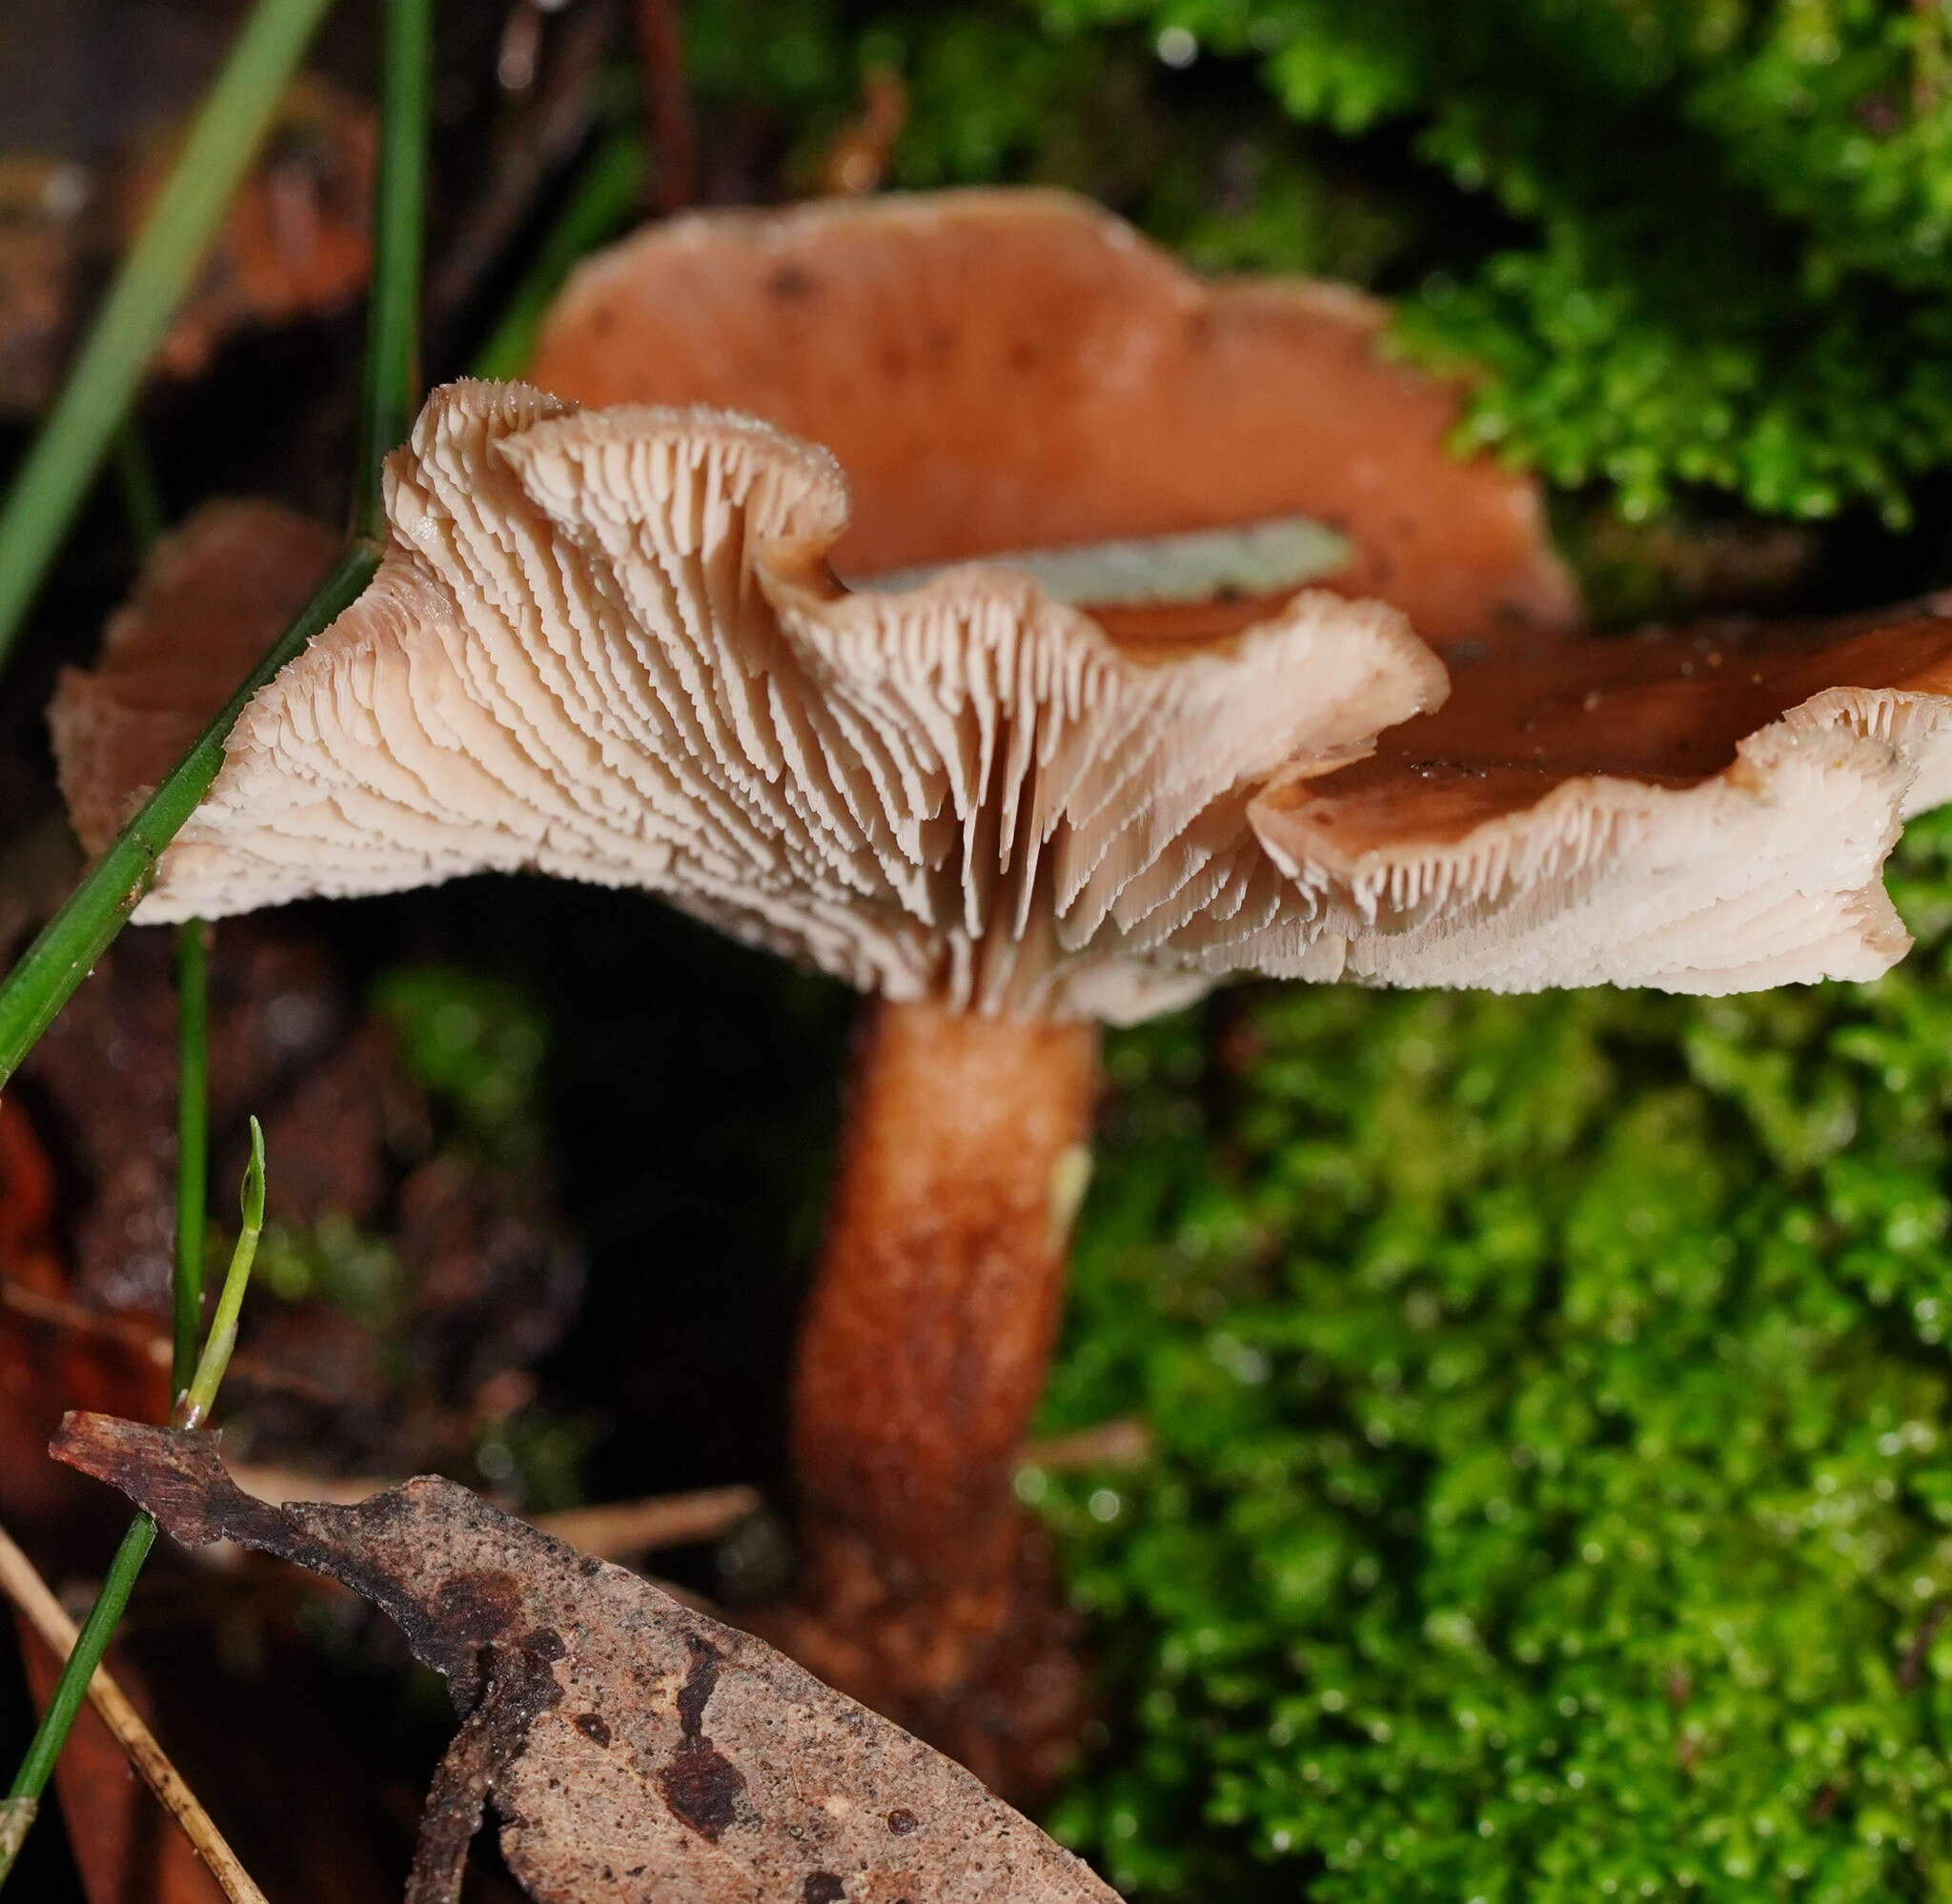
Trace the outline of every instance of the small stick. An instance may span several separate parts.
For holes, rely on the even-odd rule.
[[[1068,1433],[1026,1442],[1020,1451],[1020,1466],[1047,1469],[1070,1469],[1094,1466],[1131,1467],[1145,1463],[1153,1451],[1149,1426],[1139,1417],[1122,1417]]]
[[[581,1507],[525,1517],[535,1528],[598,1557],[612,1558],[715,1539],[764,1507],[764,1497],[756,1487],[732,1486]],[[1021,1449],[1021,1465],[1052,1471],[1098,1466],[1129,1467],[1143,1463],[1152,1451],[1148,1425],[1136,1417],[1124,1417],[1061,1435],[1029,1441]],[[396,1477],[321,1475],[288,1468],[236,1464],[231,1470],[240,1489],[275,1505],[304,1500],[349,1507],[402,1483]]]
[[[757,1488],[730,1486],[681,1494],[584,1507],[531,1517],[536,1528],[586,1552],[610,1557],[712,1540],[760,1510],[764,1503]]]
[[[98,1667],[89,1682],[87,1696],[137,1772],[184,1833],[232,1904],[267,1904],[267,1900],[107,1669]],[[58,1660],[65,1660],[73,1649],[78,1631],[23,1550],[0,1529],[0,1590],[18,1610]],[[32,1817],[32,1800],[11,1805],[0,1819],[0,1839],[16,1831],[22,1836]]]

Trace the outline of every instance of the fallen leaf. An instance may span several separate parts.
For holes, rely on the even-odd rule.
[[[540,1904],[682,1896],[688,1904],[1116,1904],[1114,1892],[950,1760],[822,1684],[762,1643],[688,1610],[634,1574],[587,1556],[493,1509],[456,1483],[423,1477],[355,1506],[269,1505],[243,1493],[224,1471],[213,1435],[152,1428],[99,1415],[71,1414],[52,1446],[56,1457],[118,1488],[192,1546],[228,1537],[341,1580],[389,1613],[422,1662],[446,1676],[464,1719],[429,1794],[409,1904],[452,1904],[467,1846],[492,1799],[508,1866]]]

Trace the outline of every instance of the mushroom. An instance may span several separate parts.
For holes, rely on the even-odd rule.
[[[1252,793],[1291,760],[1345,759],[1441,694],[1441,669],[1394,609],[1311,591],[1236,635],[1126,651],[1088,617],[1006,568],[970,565],[905,589],[847,592],[824,561],[848,518],[834,459],[753,420],[702,409],[584,412],[522,386],[457,385],[436,395],[387,472],[390,551],[368,593],[245,708],[209,797],[164,855],[138,921],[221,916],[304,896],[392,891],[475,870],[529,868],[659,892],[733,935],[828,970],[884,1002],[862,1044],[843,1164],[801,1362],[795,1447],[808,1503],[809,1570],[838,1635],[874,1600],[911,1612],[885,1620],[885,1659],[822,1662],[913,1714],[952,1697],[1011,1622],[1024,1538],[1008,1479],[1056,1326],[1066,1231],[1083,1184],[1097,1023],[1169,1009],[1230,968],[1297,969],[1308,939],[1243,818]],[[71,808],[97,846],[153,766],[124,745],[159,658],[132,630],[173,625],[193,580],[182,542],[165,549],[95,676],[64,681],[53,717]]]
[[[437,392],[387,471],[390,549],[370,590],[245,708],[213,791],[167,853],[139,920],[219,915],[305,895],[389,891],[485,868],[533,869],[650,890],[739,938],[824,969],[875,997],[857,1046],[838,1177],[797,1360],[792,1431],[806,1552],[803,1591],[777,1629],[815,1670],[943,1740],[989,1776],[1044,1771],[1076,1691],[1009,1474],[1057,1322],[1067,1231],[1084,1184],[1097,1023],[1129,1023],[1186,1002],[1227,974],[1460,984],[1645,982],[1701,989],[1882,970],[1903,948],[1877,879],[1902,813],[1946,790],[1952,623],[1930,605],[1836,629],[1676,631],[1616,643],[1570,634],[1571,593],[1539,538],[1536,496],[1511,476],[1444,458],[1445,393],[1346,345],[1346,304],[1277,287],[1204,292],[1111,223],[1043,196],[681,221],[618,253],[672,269],[673,339],[696,322],[765,383],[750,395],[713,383],[718,359],[654,334],[645,373],[827,429],[840,458],[752,417],[699,406],[585,409],[518,384]],[[1397,604],[1269,578],[1268,536],[1305,567],[1291,528],[1301,514],[1339,517],[1352,548],[1337,587],[1386,589]],[[617,339],[633,303],[615,257],[573,284],[543,353],[560,376],[573,313]],[[922,354],[821,369],[876,310],[909,298],[895,331]],[[112,653],[85,708],[68,682],[56,726],[73,762],[117,700]],[[1083,603],[1067,602],[986,548],[1050,551]],[[94,749],[76,812],[121,810],[107,748]],[[1330,397],[1367,377],[1373,448]],[[849,514],[854,455],[887,518]],[[1202,391],[1190,408],[1161,396],[1162,364]],[[1106,573],[1149,598],[1090,601]],[[1011,382],[1027,337],[1047,348]]]

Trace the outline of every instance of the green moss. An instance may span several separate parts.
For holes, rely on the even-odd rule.
[[[1952,1310],[1945,1241],[1952,1177],[1952,820],[1915,826],[1896,883],[1927,943],[1886,982],[1701,1003],[1608,991],[1521,1000],[1294,988],[1252,1000],[1215,1043],[1237,1065],[1209,1076],[1186,1023],[1124,1038],[1113,1054],[1126,1100],[1080,1245],[1073,1320],[1048,1412],[1053,1427],[1142,1411],[1161,1451],[1145,1472],[1043,1487],[1103,1650],[1110,1736],[1056,1820],[1121,1885],[1156,1896],[1312,1897],[1343,1904],[1660,1897],[1888,1900],[1952,1896],[1952,1789],[1942,1745],[1952,1703],[1952,1374],[1940,1345]]]

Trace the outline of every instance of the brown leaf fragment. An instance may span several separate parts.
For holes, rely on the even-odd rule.
[[[819,1682],[762,1643],[690,1610],[634,1574],[588,1556],[495,1509],[454,1482],[422,1477],[352,1507],[264,1504],[241,1492],[223,1469],[213,1435],[152,1428],[99,1415],[70,1414],[52,1447],[58,1458],[120,1489],[182,1542],[232,1539],[337,1578],[376,1603],[400,1626],[418,1658],[446,1676],[466,1719],[435,1781],[409,1900],[425,1904],[455,1897],[464,1848],[486,1800],[499,1815],[506,1863],[539,1904],[681,1895],[691,1904],[1114,1904],[1115,1894],[1083,1865],[946,1758]]]

